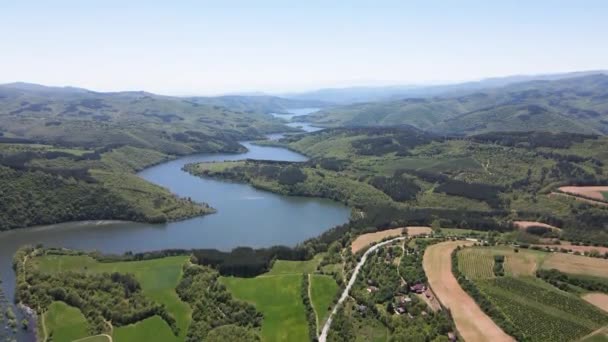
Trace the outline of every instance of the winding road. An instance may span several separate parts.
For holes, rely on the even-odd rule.
[[[334,307],[322,329],[321,335],[319,337],[319,342],[326,342],[327,337],[333,318],[337,311],[339,307],[344,301],[348,297],[350,290],[354,284],[358,275],[360,269],[366,261],[368,256],[380,247],[381,247],[392,242],[406,239],[408,237],[402,236],[404,237],[399,237],[382,242],[379,243],[373,246],[365,252],[356,266],[352,275],[345,289],[339,299],[337,303]]]

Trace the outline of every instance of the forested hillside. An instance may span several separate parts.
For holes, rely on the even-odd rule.
[[[180,219],[212,212],[208,205],[174,197],[168,190],[149,183],[134,174],[141,169],[178,156],[201,152],[241,152],[245,150],[237,141],[259,138],[265,133],[288,130],[280,121],[266,113],[276,111],[285,111],[286,107],[319,104],[267,97],[176,98],[141,92],[99,93],[77,88],[60,88],[17,83],[0,86],[0,178],[3,185],[0,191],[0,230],[68,221],[94,219],[116,219],[155,222]]]
[[[187,170],[197,175],[219,177],[248,182],[259,187],[284,194],[327,197],[346,203],[364,213],[364,225],[378,227],[405,225],[429,225],[437,220],[443,226],[505,231],[514,230],[510,223],[514,220],[539,220],[563,228],[565,237],[578,241],[608,244],[608,211],[603,203],[582,202],[566,196],[557,196],[553,193],[562,185],[608,185],[608,139],[594,135],[513,132],[491,133],[460,139],[434,136],[412,128],[354,128],[330,129],[306,135],[296,135],[283,139],[280,143],[310,156],[311,160],[305,163],[283,163],[256,161],[199,164],[187,166]]]
[[[608,75],[598,74],[551,81],[534,81],[519,83],[497,88],[489,88],[463,94],[429,98],[407,98],[398,100],[357,104],[330,108],[314,114],[307,118],[316,124],[326,126],[392,126],[405,124],[443,134],[463,134],[468,135],[496,131],[542,131],[604,134],[608,133]]]

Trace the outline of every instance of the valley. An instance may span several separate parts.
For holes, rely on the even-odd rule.
[[[608,320],[602,311],[605,290],[608,213],[603,205],[608,161],[608,139],[597,132],[509,131],[446,135],[402,125],[321,128],[317,118],[325,112],[311,107],[265,112],[279,105],[257,99],[222,98],[237,111],[235,117],[257,113],[240,134],[214,126],[208,128],[227,142],[209,149],[212,139],[184,131],[183,152],[136,144],[91,146],[49,140],[48,132],[37,141],[14,140],[14,129],[0,146],[7,179],[11,179],[4,219],[8,231],[0,233],[0,277],[6,298],[26,305],[38,314],[36,320],[16,309],[16,323],[25,318],[30,326],[7,334],[20,340],[67,341],[94,339],[118,341],[288,341],[515,340],[528,341],[601,339]],[[39,184],[54,184],[65,199],[61,203]],[[143,126],[178,129],[172,122],[151,124],[143,113]],[[124,113],[112,110],[111,120],[122,123]],[[78,194],[99,191],[90,200]],[[56,224],[21,228],[36,222]],[[9,208],[27,204],[29,211]],[[530,329],[533,314],[538,329]]]

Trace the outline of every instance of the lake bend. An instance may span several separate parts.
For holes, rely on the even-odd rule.
[[[151,182],[167,188],[176,195],[207,203],[217,209],[217,213],[175,222],[160,224],[108,221],[74,222],[13,230],[0,233],[0,277],[5,295],[13,300],[15,279],[12,267],[12,256],[21,245],[41,243],[49,247],[63,247],[88,251],[96,250],[106,253],[140,252],[176,248],[214,248],[226,251],[238,246],[265,247],[276,245],[292,246],[305,240],[319,235],[330,228],[348,221],[351,209],[338,202],[317,198],[284,196],[257,189],[249,185],[193,176],[181,169],[187,163],[256,159],[300,162],[308,160],[305,156],[283,148],[254,145],[250,142],[241,142],[249,151],[239,154],[201,154],[188,156],[166,162],[141,171],[138,175]],[[303,129],[311,131],[320,129],[305,125]],[[270,137],[275,139],[279,137],[275,134]]]

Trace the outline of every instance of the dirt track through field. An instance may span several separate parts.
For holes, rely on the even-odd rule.
[[[451,253],[457,246],[470,245],[474,242],[464,241],[449,241],[433,245],[427,248],[423,258],[423,268],[428,278],[429,284],[432,289],[441,303],[450,310],[455,322],[457,328],[464,340],[468,342],[487,341],[499,342],[504,341],[515,341],[512,337],[503,332],[501,328],[494,323],[479,307],[473,299],[461,288],[453,274],[451,268]]]

